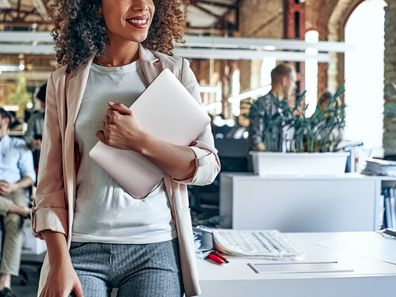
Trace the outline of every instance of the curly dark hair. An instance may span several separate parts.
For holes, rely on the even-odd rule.
[[[58,12],[54,15],[54,21],[55,25],[52,34],[55,42],[55,46],[57,62],[61,65],[67,65],[67,72],[71,72],[77,69],[80,65],[84,63],[93,55],[101,55],[105,52],[108,42],[105,24],[103,18],[99,13],[99,9],[101,5],[101,0],[55,0],[53,10]],[[183,35],[185,31],[185,17],[182,9],[182,4],[187,5],[187,0],[154,0],[156,10],[148,34],[147,39],[143,42],[143,46],[149,49],[172,55],[172,51],[174,47],[173,41],[179,42],[183,42]]]

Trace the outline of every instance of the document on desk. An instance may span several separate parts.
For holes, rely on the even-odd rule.
[[[349,272],[353,272],[354,270],[336,261],[313,262],[301,261],[294,262],[285,262],[263,263],[248,263],[248,265],[255,273],[260,274],[274,274],[281,273],[279,274],[298,273],[332,273]]]
[[[270,257],[296,257],[303,254],[299,251],[298,251],[287,237],[277,230],[229,230],[221,229],[213,231],[214,245],[219,250],[230,255],[239,256]]]

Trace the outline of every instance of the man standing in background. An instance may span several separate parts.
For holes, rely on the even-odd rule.
[[[296,74],[293,68],[286,64],[278,64],[271,72],[271,91],[267,94],[257,99],[251,106],[251,111],[249,129],[250,149],[254,151],[268,151],[277,152],[282,151],[284,139],[281,116],[279,112],[280,105],[280,101],[285,100],[290,100],[292,94],[295,90]]]

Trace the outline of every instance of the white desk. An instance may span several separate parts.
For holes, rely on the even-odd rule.
[[[353,270],[349,272],[299,273],[256,274],[247,264],[251,263],[261,263],[265,260],[251,259],[241,259],[231,258],[230,264],[217,265],[201,259],[198,264],[202,289],[202,297],[216,297],[220,296],[235,297],[364,297],[396,296],[396,240],[385,239],[379,234],[367,232],[350,232],[348,233],[288,233],[289,237],[296,246],[304,252],[304,256],[300,261],[317,261],[336,260]]]
[[[379,222],[378,213],[381,191],[381,184],[385,179],[394,182],[396,178],[372,177],[355,174],[347,174],[339,176],[271,176],[261,177],[252,174],[234,173],[222,173],[220,179],[220,214],[223,220],[222,227],[240,229],[277,229],[283,232],[332,232],[355,231],[373,231],[378,229]]]

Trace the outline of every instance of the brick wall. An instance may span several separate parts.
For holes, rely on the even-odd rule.
[[[392,154],[396,154],[396,41],[396,1],[388,0],[388,5],[385,9],[385,63],[384,76],[385,74],[384,91],[385,100],[384,107],[384,127],[383,144],[385,151],[385,155]]]
[[[306,30],[315,30],[319,32],[319,41],[326,41],[328,37],[329,29],[329,19],[334,8],[338,0],[329,0],[325,1],[321,0],[308,0],[305,2]],[[320,63],[318,70],[318,97],[325,91],[329,89],[328,82],[328,63]]]
[[[240,35],[245,37],[268,38],[283,38],[283,0],[243,0],[240,5]]]
[[[259,38],[270,38],[279,39],[283,38],[283,30],[284,26],[283,15],[283,0],[242,0],[240,7],[240,16],[239,20],[240,24],[240,28],[239,35],[244,37]],[[241,76],[241,90],[245,90],[258,87],[259,77],[260,73],[256,73],[261,70],[261,61],[240,61],[239,65]]]

